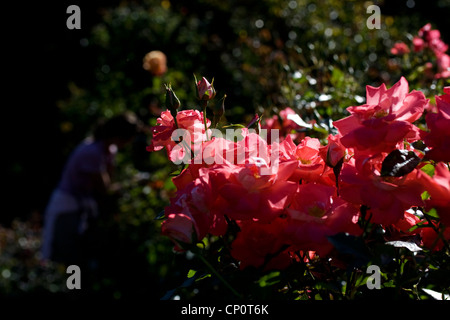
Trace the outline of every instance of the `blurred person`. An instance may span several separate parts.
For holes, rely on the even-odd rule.
[[[84,246],[83,238],[89,229],[98,218],[100,204],[108,195],[118,190],[118,184],[112,182],[112,174],[116,152],[131,142],[139,130],[138,120],[134,114],[128,112],[116,116],[99,124],[95,129],[92,137],[88,137],[75,148],[70,155],[63,170],[60,181],[51,196],[44,214],[44,223],[42,245],[42,258],[66,264],[80,264],[84,256],[83,250]]]

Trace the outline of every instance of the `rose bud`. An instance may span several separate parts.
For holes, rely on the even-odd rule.
[[[216,92],[213,86],[214,79],[210,84],[205,77],[201,77],[203,78],[201,80],[197,82],[197,79],[195,78],[197,93],[197,98],[200,100],[208,101],[214,98],[216,94]]]

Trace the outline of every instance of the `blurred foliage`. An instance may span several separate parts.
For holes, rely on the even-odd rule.
[[[368,224],[364,236],[360,238],[344,234],[333,236],[333,243],[337,249],[334,258],[326,259],[317,258],[305,260],[306,254],[298,253],[299,259],[283,271],[269,270],[264,271],[260,268],[249,267],[240,271],[226,249],[221,250],[223,242],[215,236],[202,241],[207,244],[195,253],[188,251],[187,255],[192,256],[200,264],[202,254],[212,264],[208,266],[204,264],[196,265],[186,273],[185,280],[180,282],[178,286],[167,292],[163,299],[197,300],[201,301],[211,299],[223,300],[239,298],[257,300],[362,300],[370,301],[379,300],[432,300],[425,290],[431,290],[444,295],[449,295],[450,282],[446,275],[450,272],[449,255],[444,250],[436,252],[425,250],[417,251],[409,246],[411,242],[399,242],[396,246],[386,243],[384,237],[389,237],[378,225]],[[368,289],[367,282],[373,273],[367,268],[372,265],[380,267],[380,289]],[[223,281],[214,275],[218,272],[224,277]]]
[[[146,0],[142,1],[121,1],[118,6],[101,8],[102,21],[93,27],[88,37],[81,39],[80,44],[93,60],[85,62],[95,67],[80,83],[69,82],[70,97],[57,102],[62,118],[60,125],[66,156],[90,130],[99,118],[108,118],[125,110],[133,110],[146,125],[154,124],[164,105],[164,83],[171,83],[185,108],[199,108],[194,93],[193,74],[213,79],[220,98],[227,93],[225,118],[228,123],[248,122],[256,112],[269,117],[285,107],[292,107],[306,121],[326,122],[343,117],[346,107],[363,103],[366,85],[392,85],[404,74],[412,85],[412,89],[433,88],[425,92],[428,98],[441,91],[445,80],[421,79],[416,70],[421,61],[405,62],[406,57],[394,57],[388,51],[396,41],[408,41],[427,22],[417,13],[401,16],[390,16],[382,13],[388,1],[287,0],[193,1]],[[122,194],[110,208],[110,215],[99,223],[99,234],[104,236],[99,256],[99,266],[92,275],[90,292],[113,298],[124,298],[144,294],[154,298],[181,296],[185,298],[225,298],[233,296],[192,252],[174,255],[170,241],[160,235],[160,222],[155,219],[167,204],[174,190],[169,174],[177,169],[162,154],[145,152],[149,137],[143,133],[117,160],[116,179],[122,183]],[[346,289],[345,283],[354,283],[352,288],[363,285],[367,277],[362,267],[342,282],[330,283],[327,279],[334,269],[333,265],[318,267],[312,262],[308,264],[298,262],[287,272],[294,282],[287,287],[282,275],[276,272],[267,273],[260,279],[251,271],[240,273],[232,280],[233,286],[248,297],[259,299],[282,297],[296,299],[305,299],[305,290],[317,298],[346,297],[357,294]],[[18,223],[12,230],[1,229],[0,266],[0,289],[7,294],[19,294],[34,290],[64,291],[65,275],[60,266],[42,267],[35,256],[39,246],[36,233],[24,233],[27,229]],[[401,248],[383,248],[388,255],[401,258],[385,268],[403,268],[392,285],[408,289],[393,295],[423,295],[414,291],[414,283],[402,283],[402,273],[414,273],[409,279],[415,279],[429,268],[428,279],[439,269],[434,261],[425,261]],[[142,59],[150,50],[161,50],[167,55],[168,72],[160,77],[153,76],[142,68]],[[381,29],[368,30],[366,9],[371,3],[382,7]],[[225,277],[236,267],[227,263],[226,253],[217,251],[216,266]],[[28,250],[33,257],[23,256],[25,242],[34,244]],[[220,248],[219,239],[210,239],[209,246]],[[390,283],[385,281],[383,285],[388,292]],[[323,139],[328,133],[315,133]]]
[[[118,7],[103,9],[103,22],[93,27],[90,37],[81,40],[81,44],[95,60],[95,69],[86,79],[89,89],[70,83],[71,99],[60,101],[59,105],[66,120],[62,122],[62,132],[73,137],[81,137],[98,117],[109,117],[126,109],[135,110],[145,122],[158,115],[164,98],[163,83],[171,83],[186,108],[198,108],[193,89],[193,73],[215,79],[215,88],[221,88],[217,96],[227,95],[226,117],[229,123],[239,122],[246,115],[250,121],[253,112],[263,113],[268,116],[287,106],[297,110],[304,120],[339,119],[346,107],[364,101],[365,85],[393,84],[404,74],[409,81],[418,80],[417,63],[406,63],[388,52],[395,42],[410,39],[424,23],[417,14],[396,17],[383,15],[384,2],[306,0],[266,1],[158,1],[147,0],[139,3],[123,1]],[[167,55],[169,71],[161,77],[154,77],[142,69],[142,58],[150,50],[161,50]],[[366,10],[371,3],[382,7],[381,29],[368,29],[365,24],[368,17]],[[444,80],[420,79],[412,89],[423,89],[429,98],[441,91]],[[433,83],[432,91],[426,89]]]
[[[24,293],[36,296],[47,293],[51,293],[55,294],[69,291],[65,286],[66,277],[64,266],[56,263],[48,262],[42,262],[39,256],[39,252],[41,241],[41,235],[39,223],[36,219],[25,222],[17,220],[13,221],[11,229],[0,226],[0,297],[9,296],[16,296]],[[57,284],[59,283],[64,284],[64,286]]]

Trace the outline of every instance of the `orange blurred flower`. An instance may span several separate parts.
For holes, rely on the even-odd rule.
[[[143,61],[143,68],[148,71],[155,76],[160,76],[164,74],[167,70],[167,60],[166,56],[163,52],[156,50],[152,51],[151,51],[144,56]]]

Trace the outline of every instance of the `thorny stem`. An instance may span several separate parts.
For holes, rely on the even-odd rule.
[[[430,218],[429,218],[427,214],[424,214],[424,216],[427,221],[432,229],[436,232],[438,236],[434,242],[432,246],[433,249],[435,245],[436,245],[439,239],[443,242],[444,246],[449,253],[450,251],[450,246],[446,240],[443,236],[443,234],[445,227],[440,231],[439,230],[432,222]]]
[[[242,295],[237,292],[227,281],[223,278],[211,264],[200,254],[198,254],[198,256],[212,273],[229,289],[232,293],[240,299],[242,299]]]
[[[174,117],[173,115],[174,122],[177,129],[179,128],[176,116],[176,113]]]
[[[354,298],[356,287],[355,289],[356,277],[356,272],[358,272],[354,269],[352,271],[348,280],[348,283],[346,284],[345,297],[352,299]]]
[[[206,100],[202,100],[203,112],[203,118],[205,129],[206,140],[208,141],[210,140],[208,135],[207,120],[206,114],[207,104],[208,102]]]

